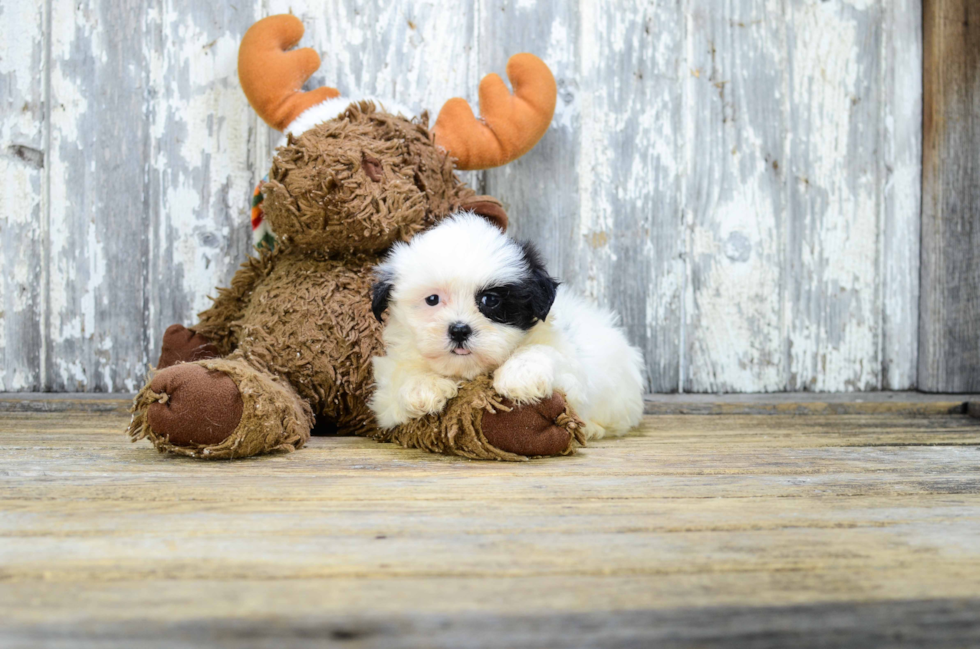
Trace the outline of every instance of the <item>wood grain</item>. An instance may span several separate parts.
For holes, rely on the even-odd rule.
[[[921,199],[922,187],[922,4],[919,0],[897,0],[884,5],[885,15],[882,31],[882,94],[878,150],[883,157],[880,172],[883,185],[880,205],[881,251],[879,269],[881,285],[881,388],[889,391],[917,386],[919,322]]]
[[[934,332],[943,318],[919,314],[918,260],[922,19],[918,1],[733,0],[729,2],[633,3],[616,0],[534,3],[518,0],[428,3],[331,0],[197,3],[179,0],[130,6],[117,0],[53,1],[11,0],[5,4],[0,77],[0,169],[11,182],[0,221],[0,390],[125,391],[137,389],[156,354],[164,326],[192,323],[215,286],[226,282],[249,248],[248,194],[266,170],[279,136],[256,119],[237,86],[235,51],[245,29],[260,16],[290,10],[305,22],[305,43],[321,52],[324,65],[309,83],[336,85],[344,94],[375,94],[433,114],[453,95],[475,102],[479,80],[488,72],[502,72],[510,54],[526,50],[541,54],[555,70],[560,97],[552,127],[530,155],[502,169],[466,174],[472,184],[506,202],[515,235],[536,241],[562,280],[616,311],[646,359],[648,390],[662,392],[910,389],[916,382],[920,315],[931,350],[973,330]],[[974,271],[966,261],[922,271],[926,278],[962,277]],[[922,372],[947,375],[934,358],[954,359],[954,351],[929,352]],[[965,298],[941,312],[966,323],[973,302]],[[971,246],[954,228],[932,241]],[[943,290],[929,290],[922,301],[936,314]]]
[[[973,450],[980,441],[976,420],[965,415],[913,417],[884,413],[838,416],[648,416],[639,435],[596,443],[575,457],[516,465],[473,462],[412,451],[355,438],[316,438],[298,453],[230,463],[203,463],[159,455],[146,444],[128,445],[121,433],[128,418],[112,412],[70,412],[0,414],[0,643],[24,644],[80,640],[165,647],[240,641],[291,646],[302,638],[353,635],[366,646],[531,646],[581,646],[634,646],[648,637],[681,646],[748,646],[758,632],[777,639],[772,646],[855,646],[901,627],[902,646],[944,646],[975,634],[980,587],[980,489]]]
[[[977,361],[980,356],[980,322],[976,316],[980,304],[980,235],[976,218],[980,210],[980,189],[976,182],[980,169],[974,144],[980,132],[980,8],[967,0],[929,0],[924,3],[924,109],[921,296],[919,318],[919,384],[922,389],[932,391],[970,391],[980,385]]]

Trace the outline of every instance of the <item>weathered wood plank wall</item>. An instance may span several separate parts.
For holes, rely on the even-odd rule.
[[[312,82],[393,98],[414,110],[435,110],[456,94],[473,100],[482,74],[502,70],[509,53],[535,51],[553,67],[561,89],[553,127],[533,152],[510,166],[468,177],[508,205],[516,234],[537,240],[558,276],[620,312],[631,337],[645,352],[652,391],[902,390],[917,385],[921,88],[921,12],[918,0],[726,0],[530,2],[522,0],[356,2],[352,0],[267,0],[248,2],[4,0],[0,15],[0,168],[7,185],[0,223],[0,390],[134,390],[156,356],[163,329],[172,322],[192,323],[212,286],[226,282],[248,249],[247,195],[268,166],[275,137],[251,112],[236,82],[236,45],[247,27],[263,15],[291,11],[305,20],[306,43],[323,52],[324,64]]]
[[[976,142],[980,141],[980,6],[971,0],[925,0],[924,7],[925,116],[923,140],[922,273],[923,290],[921,298],[919,378],[923,389],[967,392],[980,390],[980,262],[980,155]]]

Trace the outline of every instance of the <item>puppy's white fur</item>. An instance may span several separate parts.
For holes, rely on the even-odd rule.
[[[588,438],[623,434],[637,425],[642,414],[642,357],[616,325],[616,317],[560,286],[547,317],[527,329],[489,319],[478,307],[478,297],[485,289],[529,281],[529,264],[522,248],[481,217],[464,212],[415,237],[409,244],[398,244],[378,270],[381,281],[390,286],[387,305],[389,314],[384,334],[387,356],[374,358],[375,391],[371,404],[380,425],[388,429],[425,414],[441,412],[447,401],[456,395],[459,379],[470,379],[493,370],[494,386],[499,393],[519,403],[535,403],[559,389],[586,424],[585,433]],[[452,323],[467,324],[473,331],[461,356],[447,330]],[[425,302],[428,296],[439,296],[435,307]]]

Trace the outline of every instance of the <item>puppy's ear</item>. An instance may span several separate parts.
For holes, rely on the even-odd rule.
[[[462,201],[459,206],[460,210],[470,211],[484,218],[501,230],[505,233],[508,225],[508,217],[499,200],[490,196],[482,195],[478,195]]]
[[[534,290],[532,294],[532,305],[535,317],[539,320],[545,320],[552,306],[556,296],[556,290],[560,283],[549,276],[546,271],[542,271],[533,273],[534,285]]]
[[[392,288],[392,284],[389,277],[382,276],[372,287],[372,311],[375,317],[378,321],[383,323],[382,315],[387,308]]]
[[[548,274],[540,254],[531,242],[521,242],[521,246],[525,260],[530,270],[530,302],[534,317],[538,320],[545,320],[554,302],[559,283]]]

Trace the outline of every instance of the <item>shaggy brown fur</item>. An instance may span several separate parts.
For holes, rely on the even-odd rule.
[[[182,339],[167,352],[176,355],[185,338],[195,340],[194,350],[207,343],[224,358],[177,364],[160,371],[136,397],[130,434],[133,439],[149,438],[160,450],[201,458],[222,459],[300,448],[308,439],[314,416],[333,422],[341,434],[360,434],[438,452],[483,459],[521,460],[527,455],[568,453],[581,438],[576,418],[566,411],[556,414],[529,407],[529,417],[512,422],[536,422],[516,431],[516,446],[509,449],[506,418],[495,429],[495,444],[481,432],[482,422],[506,412],[486,377],[465,385],[440,417],[426,417],[394,431],[379,433],[366,403],[373,389],[371,358],[384,353],[380,326],[371,313],[372,268],[394,241],[407,239],[462,206],[483,204],[494,220],[507,219],[496,200],[478,196],[455,177],[452,162],[432,144],[425,115],[413,121],[378,111],[370,102],[353,103],[342,115],[310,130],[279,148],[265,189],[264,209],[279,242],[274,250],[248,260],[188,334],[174,331],[171,337]],[[206,444],[187,437],[186,430],[233,431],[224,439]],[[241,405],[226,394],[229,376],[241,393]],[[214,420],[204,427],[194,420],[206,413]],[[544,435],[540,444],[533,443],[536,426]],[[207,400],[228,399],[225,407]]]

